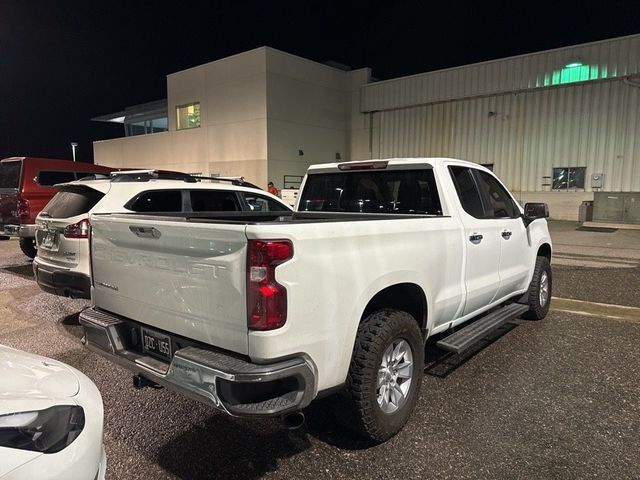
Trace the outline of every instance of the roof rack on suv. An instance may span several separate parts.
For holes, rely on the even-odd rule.
[[[177,172],[164,171],[155,169],[147,170],[132,170],[111,172],[111,182],[145,182],[152,179],[175,180],[193,183],[204,180],[230,182],[233,185],[259,189],[261,188],[251,183],[244,180],[244,177],[212,177],[198,176]]]

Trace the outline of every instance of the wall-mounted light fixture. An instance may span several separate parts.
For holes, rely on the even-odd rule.
[[[298,155],[301,156],[305,155],[304,154],[303,150],[301,149],[298,150]]]
[[[340,152],[336,152],[335,155],[335,159],[337,160],[341,160],[342,158]]]

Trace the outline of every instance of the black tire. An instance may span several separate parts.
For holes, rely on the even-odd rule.
[[[19,240],[20,247],[23,253],[27,256],[33,259],[37,255],[37,251],[34,237],[21,237]]]
[[[522,315],[523,319],[538,320],[545,318],[549,310],[552,293],[552,273],[549,261],[545,256],[537,256],[533,277],[529,287],[528,296],[528,303],[530,310]],[[541,301],[541,287],[543,287],[545,275],[547,286],[546,299],[545,303]]]
[[[423,376],[424,360],[424,344],[421,332],[415,319],[406,312],[386,309],[373,313],[363,320],[359,326],[351,362],[344,390],[337,394],[333,405],[337,417],[346,427],[374,443],[384,442],[396,434],[406,423],[416,404]],[[378,402],[378,377],[385,351],[392,345],[396,345],[402,341],[411,348],[412,366],[407,365],[405,372],[412,371],[406,394],[398,402],[397,407],[392,403],[387,403],[385,408],[398,408],[393,413],[386,413]],[[396,382],[407,381],[396,375]],[[406,353],[402,358],[406,361]]]

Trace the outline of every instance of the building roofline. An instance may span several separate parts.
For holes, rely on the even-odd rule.
[[[619,41],[636,37],[640,39],[640,33],[588,42],[532,52],[494,59],[450,67],[434,70],[427,71],[409,75],[382,80],[366,84],[363,86],[370,86],[383,84],[401,80],[438,73],[458,70],[476,66],[491,64],[520,58],[537,56],[559,51],[588,46],[606,43]]]

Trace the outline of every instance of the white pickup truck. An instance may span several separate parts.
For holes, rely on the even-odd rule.
[[[314,399],[334,393],[337,414],[352,429],[378,443],[389,438],[402,428],[415,405],[423,376],[425,341],[440,333],[439,347],[460,353],[492,329],[518,316],[539,320],[547,314],[551,296],[551,242],[547,226],[548,210],[546,204],[526,204],[524,210],[491,171],[470,162],[443,158],[423,158],[334,163],[309,167],[295,213],[221,212],[92,215],[92,307],[80,314],[88,347],[133,371],[135,386],[156,385],[171,387],[235,416],[281,415],[291,419]],[[465,328],[453,328],[472,320]]]

